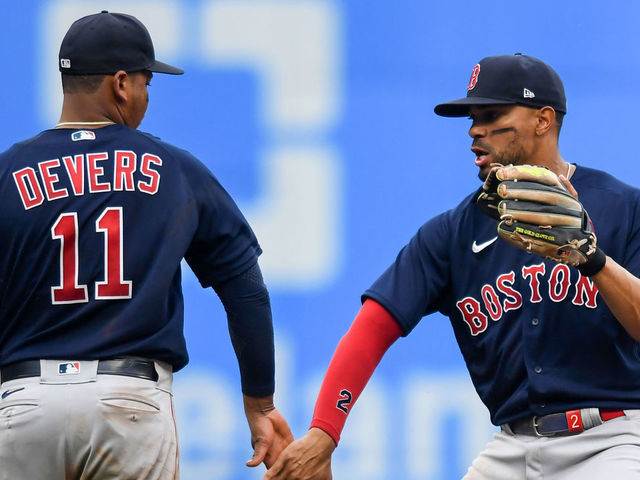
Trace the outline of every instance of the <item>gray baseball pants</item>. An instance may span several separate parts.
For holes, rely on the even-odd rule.
[[[640,480],[640,410],[625,410],[625,416],[612,419],[575,435],[551,437],[542,437],[514,434],[506,425],[501,430],[473,462],[463,480]]]
[[[159,378],[155,381],[118,375],[97,375],[97,361],[81,361],[78,374],[61,377],[55,374],[59,364],[58,360],[41,360],[41,376],[11,380],[0,384],[0,480],[178,480],[178,447],[171,392],[172,374],[170,367],[160,362],[155,362]]]

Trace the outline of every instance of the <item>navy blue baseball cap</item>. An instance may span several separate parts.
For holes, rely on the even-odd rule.
[[[518,53],[511,55],[505,55],[486,57],[474,66],[467,90],[467,97],[438,105],[433,109],[437,115],[448,117],[457,117],[469,115],[469,107],[477,105],[508,104],[518,104],[538,108],[550,106],[557,112],[566,113],[566,99],[563,84],[558,74],[548,65],[539,59]]]
[[[172,74],[183,74],[184,70],[156,60],[152,40],[146,27],[135,17],[126,14],[103,12],[80,18],[71,25],[62,42],[59,53],[59,70],[65,74],[75,75],[98,74],[111,75],[120,70],[131,72],[146,70],[153,72]]]

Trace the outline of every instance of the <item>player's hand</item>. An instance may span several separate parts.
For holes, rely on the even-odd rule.
[[[272,396],[260,398],[244,396],[244,406],[246,415],[251,433],[251,444],[254,450],[253,457],[245,464],[250,467],[255,467],[263,463],[268,468],[274,463],[280,454],[293,440],[293,436],[285,419],[274,406]]]
[[[331,455],[336,446],[332,438],[322,430],[317,428],[311,428],[304,437],[290,444],[282,453],[275,463],[266,473],[262,480],[332,480],[331,463]]]

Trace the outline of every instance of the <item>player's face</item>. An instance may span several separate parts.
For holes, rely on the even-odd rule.
[[[515,105],[488,105],[470,107],[470,117],[472,124],[469,130],[469,134],[473,139],[471,150],[476,156],[475,163],[480,169],[478,175],[483,181],[489,173],[491,163],[499,163],[505,165],[512,164],[516,165],[531,163],[531,159],[535,146],[535,129],[537,120],[536,109]]]
[[[127,113],[126,124],[132,128],[136,128],[139,126],[143,119],[147,109],[149,101],[149,96],[147,87],[150,85],[150,81],[153,73],[146,71],[134,72],[128,74],[132,79],[130,100],[127,106],[128,111]]]

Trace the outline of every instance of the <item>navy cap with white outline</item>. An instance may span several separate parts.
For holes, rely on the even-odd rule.
[[[469,115],[469,107],[476,105],[509,104],[518,104],[538,108],[550,106],[557,112],[566,113],[566,99],[563,84],[558,74],[547,64],[536,58],[517,53],[513,55],[503,55],[487,57],[483,59],[474,67],[465,98],[437,105],[434,110],[437,115],[448,117],[457,117]]]
[[[146,27],[136,18],[130,15],[119,13],[111,13],[105,10],[100,13],[83,17],[75,21],[68,30],[61,44],[59,55],[59,70],[65,74],[76,75],[99,74],[111,75],[120,70],[131,72],[145,70],[153,72],[171,74],[183,74],[184,70],[156,60],[152,40]]]

